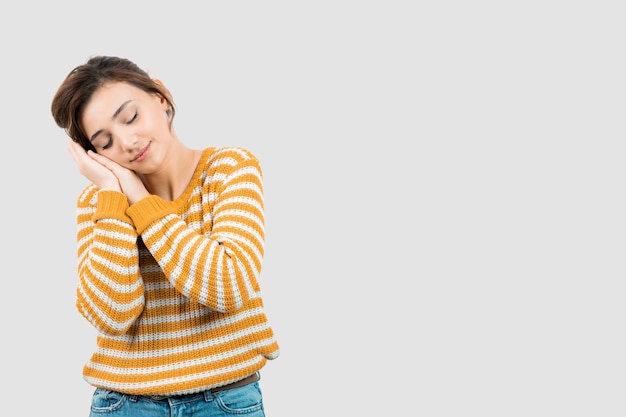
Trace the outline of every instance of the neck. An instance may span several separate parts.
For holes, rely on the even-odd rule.
[[[159,196],[166,201],[173,201],[182,195],[187,188],[193,176],[202,152],[199,150],[195,150],[182,146],[174,147],[168,151],[167,159],[164,163],[162,169],[155,173],[143,176],[142,179],[146,188],[150,194]]]

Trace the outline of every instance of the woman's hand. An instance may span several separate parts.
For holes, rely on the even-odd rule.
[[[105,190],[110,190],[123,192],[127,196],[130,205],[149,195],[143,183],[134,171],[128,169],[120,165],[108,158],[91,151],[86,151],[76,142],[69,140],[69,152],[78,165],[79,172],[100,189]]]
[[[118,179],[112,170],[88,155],[88,153],[77,143],[70,139],[68,148],[71,155],[77,164],[80,173],[100,189],[103,190],[107,190],[122,191]]]

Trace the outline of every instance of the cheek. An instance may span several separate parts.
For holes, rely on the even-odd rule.
[[[129,162],[128,159],[128,154],[125,155],[117,149],[108,149],[106,150],[99,150],[98,154],[105,157],[118,164],[124,167],[128,167],[125,165]]]
[[[163,112],[156,113],[152,112],[149,116],[143,119],[138,127],[145,132],[161,132],[164,130],[169,130],[169,121],[166,114]]]

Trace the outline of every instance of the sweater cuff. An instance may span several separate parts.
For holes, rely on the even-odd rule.
[[[127,214],[132,220],[138,233],[141,234],[155,221],[164,217],[169,214],[173,213],[172,209],[168,207],[165,201],[158,196],[154,195],[146,197],[131,205],[126,211]]]
[[[116,219],[127,223],[132,224],[131,218],[127,216],[126,212],[129,206],[129,205],[126,195],[118,191],[106,190],[100,190],[97,194],[96,210],[92,217],[94,222],[101,219],[110,218]]]

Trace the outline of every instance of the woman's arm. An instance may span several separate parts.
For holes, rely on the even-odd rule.
[[[214,310],[224,312],[234,311],[242,307],[249,299],[258,297],[260,292],[257,279],[260,273],[264,251],[264,213],[262,174],[258,160],[251,153],[239,148],[222,148],[211,156],[210,167],[207,171],[202,189],[201,207],[195,206],[191,210],[201,210],[205,228],[203,232],[193,229],[158,196],[150,196],[130,206],[127,212],[132,219],[146,246],[160,266],[173,286],[184,295]]]
[[[80,313],[100,332],[116,335],[124,334],[140,315],[144,306],[144,288],[139,269],[137,239],[138,235],[131,220],[125,213],[128,203],[126,196],[120,192],[99,190],[92,185],[87,187],[77,201],[77,242],[78,268],[77,307]]]

